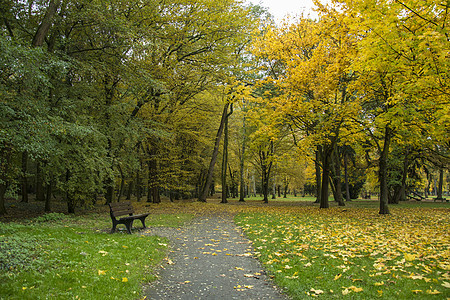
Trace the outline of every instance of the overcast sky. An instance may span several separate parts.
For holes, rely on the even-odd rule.
[[[314,5],[312,0],[249,0],[255,4],[260,4],[261,6],[269,8],[270,13],[274,16],[276,21],[278,22],[283,19],[286,14],[290,14],[292,16],[299,15],[303,12],[306,17],[309,13],[313,19],[318,15],[311,9],[315,6]],[[321,0],[322,3],[327,3],[329,0]]]

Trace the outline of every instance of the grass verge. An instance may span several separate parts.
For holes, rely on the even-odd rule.
[[[154,268],[166,257],[167,247],[167,240],[156,236],[145,236],[136,232],[131,235],[119,233],[109,235],[110,219],[103,215],[71,217],[60,214],[48,214],[23,223],[5,223],[0,225],[0,299],[138,299],[142,289],[142,284],[155,279]],[[147,226],[178,226],[192,217],[186,213],[178,215],[162,215],[148,216]]]
[[[448,299],[450,295],[450,247],[450,240],[448,226],[450,218],[448,209],[408,208],[392,208],[393,214],[388,216],[378,216],[375,209],[359,208],[333,208],[326,210],[308,207],[301,208],[280,208],[275,211],[241,213],[234,219],[252,241],[258,256],[278,285],[284,288],[293,299],[303,299],[307,297],[317,297],[325,299],[410,299]]]

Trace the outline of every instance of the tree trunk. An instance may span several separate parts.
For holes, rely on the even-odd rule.
[[[320,164],[322,152],[322,148],[321,146],[317,146],[317,150],[315,152],[315,159],[316,187],[316,199],[314,203],[320,203],[321,195],[322,191],[321,170]]]
[[[156,157],[156,153],[157,152],[153,151],[150,154],[150,158],[148,164],[148,191],[147,202],[159,203],[161,202],[159,190],[158,168],[158,162]]]
[[[114,188],[112,179],[108,179],[107,181],[106,196],[106,204],[112,203],[114,200]]]
[[[322,155],[323,159],[322,160],[322,184],[321,191],[320,204],[320,208],[329,208],[328,193],[329,195],[329,182],[331,163],[332,148],[330,146],[328,147],[324,147]]]
[[[228,112],[225,118],[224,131],[223,151],[222,166],[222,196],[221,203],[228,203],[227,198],[227,176],[228,156]]]
[[[7,183],[3,181],[3,182],[0,183],[0,216],[3,215],[7,214],[7,212],[5,206],[5,194],[8,187],[8,183]]]
[[[283,198],[287,198],[288,184],[286,183],[284,187],[284,194]]]
[[[127,193],[126,198],[126,200],[130,200],[131,198],[131,196],[133,188],[134,181],[130,181],[128,185]]]
[[[346,153],[344,153],[344,163],[345,183],[346,197],[346,201],[351,201],[349,186],[348,169],[348,154]]]
[[[400,201],[405,201],[406,199],[406,186],[407,174],[409,163],[409,151],[406,151],[406,152],[403,164],[402,177],[401,184],[395,194],[393,204],[399,204]]]
[[[334,160],[333,159],[334,165],[334,171],[335,175],[334,179],[335,189],[335,201],[337,201],[339,206],[345,206],[345,204],[343,200],[342,191],[341,175],[341,171],[340,167],[341,167],[339,152],[337,145],[334,148],[334,156],[333,154]]]
[[[444,169],[445,168],[441,167],[439,169],[439,177],[437,193],[437,200],[442,200],[443,198],[443,189]]]
[[[45,201],[45,197],[42,173],[41,164],[40,162],[37,162],[36,169],[36,180],[35,185],[36,183],[36,201]]]
[[[263,174],[262,179],[262,183],[263,201],[264,203],[268,203],[269,183],[269,179],[266,171],[264,166],[264,168],[262,172]]]
[[[246,122],[244,117],[243,124],[243,137],[241,154],[240,159],[240,179],[239,202],[244,202],[245,200],[245,188],[244,171],[245,155],[246,145],[245,126]]]
[[[119,203],[123,194],[125,184],[125,180],[123,172],[121,167],[119,165],[119,169],[121,177],[121,182],[119,188],[119,190],[117,196],[117,200]]]
[[[136,197],[138,202],[142,201],[141,200],[142,194],[141,180],[140,175],[140,170],[138,170],[136,174]]]
[[[215,162],[216,162],[222,134],[224,127],[226,117],[227,119],[227,114],[229,105],[228,101],[224,106],[224,107],[219,128],[217,133],[216,136],[215,144],[213,152],[208,171],[205,184],[198,200],[198,201],[202,202],[206,202],[206,199],[208,194],[210,190],[210,186],[212,182],[213,178],[214,168]]]
[[[389,150],[391,137],[391,130],[387,124],[385,130],[384,143],[383,148],[380,156],[379,167],[379,171],[380,193],[380,207],[379,214],[389,214],[388,201],[388,191],[387,166]]]
[[[46,191],[45,207],[44,210],[46,212],[51,212],[51,205],[52,187],[52,182],[51,180],[47,186]]]
[[[33,47],[38,47],[42,46],[45,39],[52,24],[52,20],[59,6],[60,2],[59,0],[50,0],[46,13],[34,36],[32,43]]]
[[[28,156],[27,151],[24,151],[22,154],[22,167],[21,194],[21,202],[26,203],[30,202],[29,201],[28,192],[28,188],[27,175],[28,177],[27,170],[27,166]]]

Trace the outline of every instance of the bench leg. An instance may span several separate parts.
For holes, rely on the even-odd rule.
[[[113,221],[113,226],[110,233],[114,233],[116,229],[117,224],[118,223]]]
[[[143,226],[143,228],[146,228],[145,221],[146,216],[144,217],[139,218]]]
[[[125,227],[126,225],[127,231],[130,234],[132,234],[131,230],[133,222],[133,219],[129,220],[125,220],[124,223]]]

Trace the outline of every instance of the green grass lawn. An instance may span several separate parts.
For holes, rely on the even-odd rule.
[[[0,225],[0,299],[138,299],[144,283],[155,280],[154,268],[166,257],[168,240],[158,237],[141,235],[136,229],[132,235],[123,233],[109,234],[111,220],[106,214],[73,217],[60,214],[48,214],[23,223],[5,223]],[[178,215],[150,215],[146,224],[150,226],[178,226],[191,217],[188,213]],[[136,222],[138,227],[140,222]]]
[[[338,207],[322,210],[315,207],[289,207],[273,209],[266,209],[260,212],[240,213],[234,221],[243,228],[247,237],[251,239],[258,257],[275,280],[293,299],[303,299],[309,297],[317,297],[325,299],[410,299],[448,299],[450,295],[450,263],[449,210],[440,208],[414,208],[391,206],[392,215],[380,216],[373,208]],[[357,205],[356,201],[351,206]]]

